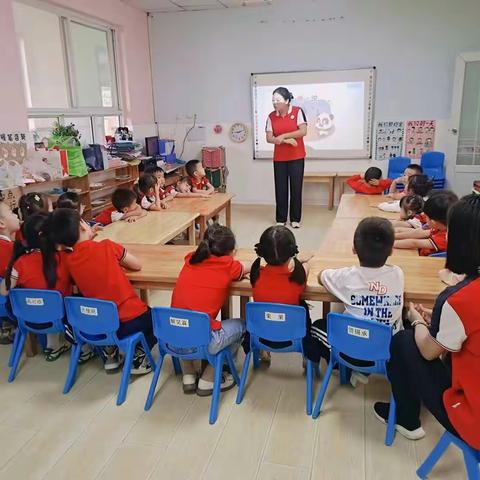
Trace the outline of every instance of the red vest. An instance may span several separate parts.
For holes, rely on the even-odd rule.
[[[273,111],[269,116],[274,136],[278,136],[282,134],[294,132],[294,131],[298,130],[298,123],[297,119],[299,114],[301,115],[301,108],[294,106],[291,107],[291,112],[284,116],[278,115],[276,111]],[[297,143],[296,147],[286,144],[274,145],[274,152],[273,161],[287,161],[301,159],[305,158],[306,154],[303,137],[295,139]]]

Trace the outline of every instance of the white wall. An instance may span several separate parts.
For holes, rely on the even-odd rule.
[[[181,151],[181,140],[185,131],[186,115],[197,114],[199,123],[207,127],[206,143],[227,145],[228,166],[230,170],[229,189],[236,194],[238,203],[273,203],[273,179],[271,162],[263,160],[253,160],[251,140],[240,146],[229,143],[227,134],[215,135],[211,130],[215,123],[223,124],[225,132],[233,121],[251,122],[250,72],[354,68],[376,65],[377,69],[376,120],[413,119],[439,119],[436,149],[446,149],[455,56],[460,52],[480,49],[478,26],[480,4],[479,0],[460,0],[454,3],[444,0],[362,0],[277,0],[272,7],[164,14],[155,14],[150,20],[150,30],[156,110],[160,133],[177,138],[177,150]],[[307,170],[364,170],[366,161],[312,160],[307,162]],[[326,202],[326,193],[317,187],[307,188],[305,202]],[[186,141],[185,159],[197,156],[202,143]]]

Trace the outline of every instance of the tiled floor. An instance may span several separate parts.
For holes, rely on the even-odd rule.
[[[333,377],[321,416],[315,421],[305,415],[304,382],[300,357],[293,355],[274,355],[271,368],[251,374],[243,404],[235,405],[235,389],[222,397],[218,421],[213,427],[208,424],[209,398],[182,395],[180,378],[173,377],[170,362],[159,382],[159,392],[149,413],[144,412],[143,407],[151,377],[136,378],[130,386],[127,401],[120,408],[114,404],[120,376],[105,374],[98,362],[94,361],[82,367],[76,385],[67,396],[61,394],[68,361],[66,356],[54,363],[46,363],[41,356],[23,362],[17,378],[13,384],[6,383],[8,347],[0,346],[0,479],[16,480],[45,479],[51,480],[126,479],[262,479],[377,480],[414,479],[416,468],[437,441],[443,429],[429,416],[425,414],[424,425],[428,436],[420,442],[410,442],[398,435],[392,448],[383,446],[384,428],[372,415],[372,404],[376,399],[388,399],[389,389],[384,379],[372,377],[369,384],[355,389],[348,386],[340,387],[337,378]],[[233,208],[234,228],[240,248],[252,246],[272,218],[273,210],[268,207],[242,207]],[[335,214],[317,207],[306,207],[304,227],[296,233],[299,245],[306,249],[316,249]],[[459,480],[465,477],[461,456],[451,447],[430,478]],[[166,304],[169,294],[155,293],[151,303]]]

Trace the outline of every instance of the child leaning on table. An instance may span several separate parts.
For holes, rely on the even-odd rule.
[[[176,198],[207,198],[211,196],[204,191],[196,192],[192,192],[192,186],[189,177],[184,176],[177,180],[176,187]]]
[[[138,186],[138,191],[139,193],[137,201],[144,210],[153,211],[159,211],[168,207],[165,201],[161,199],[160,190],[160,185],[158,180],[153,174],[143,174],[139,177]]]
[[[205,170],[202,164],[199,160],[189,160],[185,166],[186,172],[190,180],[192,187],[192,192],[195,193],[202,192],[211,195],[216,191],[207,178]]]
[[[370,195],[381,194],[388,188],[389,188],[392,181],[391,179],[382,179],[382,172],[380,168],[376,167],[369,167],[363,175],[355,175],[347,179],[346,182],[356,193],[368,194]]]
[[[152,167],[147,167],[144,171],[145,174],[151,174],[155,176],[159,185],[159,189],[160,199],[166,202],[172,201],[175,197],[177,193],[175,189],[172,185],[166,187],[165,173],[163,169],[157,166],[150,166]]]
[[[398,185],[403,184],[405,188],[411,176],[416,175],[423,175],[423,169],[420,165],[416,164],[410,164],[405,168],[403,176],[397,178],[393,180],[390,186],[389,192],[389,196],[394,199],[399,200],[405,195],[406,195],[405,190],[401,191],[398,190]]]
[[[112,194],[111,200],[112,202],[112,206],[104,210],[98,215],[95,217],[95,221],[103,225],[108,225],[114,222],[119,221],[134,222],[138,219],[144,217],[147,213],[137,203],[137,197],[134,191],[124,188],[117,188]]]
[[[400,216],[399,220],[392,220],[393,228],[422,228],[426,221],[425,215],[423,214],[424,202],[423,198],[418,195],[405,195],[400,200]]]
[[[207,313],[210,319],[211,334],[209,346],[209,354],[215,354],[226,347],[230,347],[233,353],[239,347],[245,330],[245,322],[241,319],[216,320],[218,315],[228,296],[231,282],[240,280],[250,271],[250,267],[237,260],[233,257],[235,252],[235,238],[233,233],[228,227],[214,224],[207,228],[202,240],[195,251],[190,253],[186,256],[184,265],[178,277],[172,296],[171,307],[185,309]],[[196,393],[200,396],[207,396],[212,394],[213,388],[214,370],[212,366],[208,365],[197,382],[198,374],[193,361],[182,361],[183,377],[183,393]],[[228,390],[234,386],[233,376],[223,372],[221,387],[222,391]]]
[[[377,321],[384,324],[391,325],[394,333],[403,329],[402,316],[404,285],[404,277],[403,272],[398,266],[386,264],[387,259],[392,253],[394,241],[394,229],[389,220],[377,217],[370,217],[362,220],[355,229],[353,251],[358,257],[360,265],[336,269],[325,269],[318,276],[319,283],[343,303],[345,308],[345,313],[356,317]],[[327,339],[327,318],[313,322],[310,335],[318,341],[317,355],[330,361],[330,349]],[[354,384],[358,380],[365,383],[367,377],[356,374],[352,376]],[[351,363],[362,366],[366,363],[354,359]]]

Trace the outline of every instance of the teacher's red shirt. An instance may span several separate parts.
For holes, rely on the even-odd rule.
[[[287,114],[283,116],[274,111],[267,117],[266,132],[272,131],[275,137],[282,134],[289,133],[297,130],[300,125],[308,123],[304,112],[300,107],[290,106]],[[290,161],[305,158],[306,154],[303,137],[299,138],[296,138],[297,143],[297,147],[287,144],[274,145],[274,152],[273,161]]]

